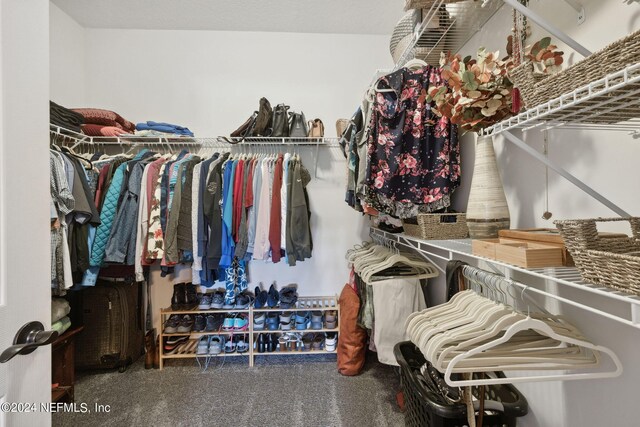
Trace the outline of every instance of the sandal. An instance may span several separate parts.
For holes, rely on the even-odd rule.
[[[226,342],[224,346],[224,352],[228,354],[229,353],[234,353],[236,350],[236,343],[233,342],[233,335],[231,335],[229,341]]]
[[[278,338],[279,348],[279,349],[281,352],[285,352],[289,350],[288,346],[289,342],[289,337],[286,335],[284,334]]]

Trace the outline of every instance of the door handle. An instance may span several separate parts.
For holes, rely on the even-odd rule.
[[[37,321],[33,321],[22,326],[14,338],[13,345],[3,351],[0,357],[0,363],[4,363],[10,360],[18,354],[23,355],[29,354],[36,350],[37,347],[50,344],[58,337],[59,333],[56,331],[45,331],[42,323]]]

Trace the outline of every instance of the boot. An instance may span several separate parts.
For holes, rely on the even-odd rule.
[[[184,310],[190,310],[196,307],[199,303],[197,294],[196,285],[190,284],[192,283],[184,284]]]
[[[174,290],[171,302],[171,306],[172,310],[180,310],[184,309],[185,304],[186,300],[185,301],[186,296],[185,287],[186,286],[183,282],[179,284],[174,284]]]
[[[267,352],[275,352],[278,341],[277,338],[274,334],[268,334],[267,337],[266,344],[266,348]]]
[[[145,335],[145,361],[144,363],[145,369],[153,369],[153,355],[155,344],[155,330],[153,329],[148,331]]]
[[[154,339],[153,354],[153,368],[155,369],[159,369],[160,365],[160,352],[159,337],[156,339]]]
[[[264,353],[265,351],[265,341],[264,334],[260,333],[257,338],[256,343],[256,349],[258,353]]]

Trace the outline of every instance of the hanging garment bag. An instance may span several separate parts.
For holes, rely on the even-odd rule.
[[[87,369],[103,368],[108,369],[119,368],[121,373],[143,353],[144,333],[141,303],[141,287],[139,283],[115,283],[103,281],[99,281],[95,287],[90,287],[82,291],[82,316],[84,327],[83,333],[78,336],[76,358],[76,367]]]

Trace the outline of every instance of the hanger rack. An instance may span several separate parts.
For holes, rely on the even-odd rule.
[[[259,137],[244,138],[214,137],[166,137],[162,136],[146,137],[135,136],[105,137],[90,136],[56,125],[50,124],[50,134],[60,137],[64,144],[71,144],[70,148],[74,149],[79,146],[90,146],[94,147],[107,146],[119,146],[130,151],[144,147],[151,148],[155,147],[172,148],[196,147],[201,150],[212,149],[217,149],[235,152],[280,152],[290,146],[293,151],[298,152],[298,147],[315,148],[314,163],[314,177],[317,177],[319,147],[334,148],[340,147],[337,138],[324,137],[320,138],[303,138]]]

